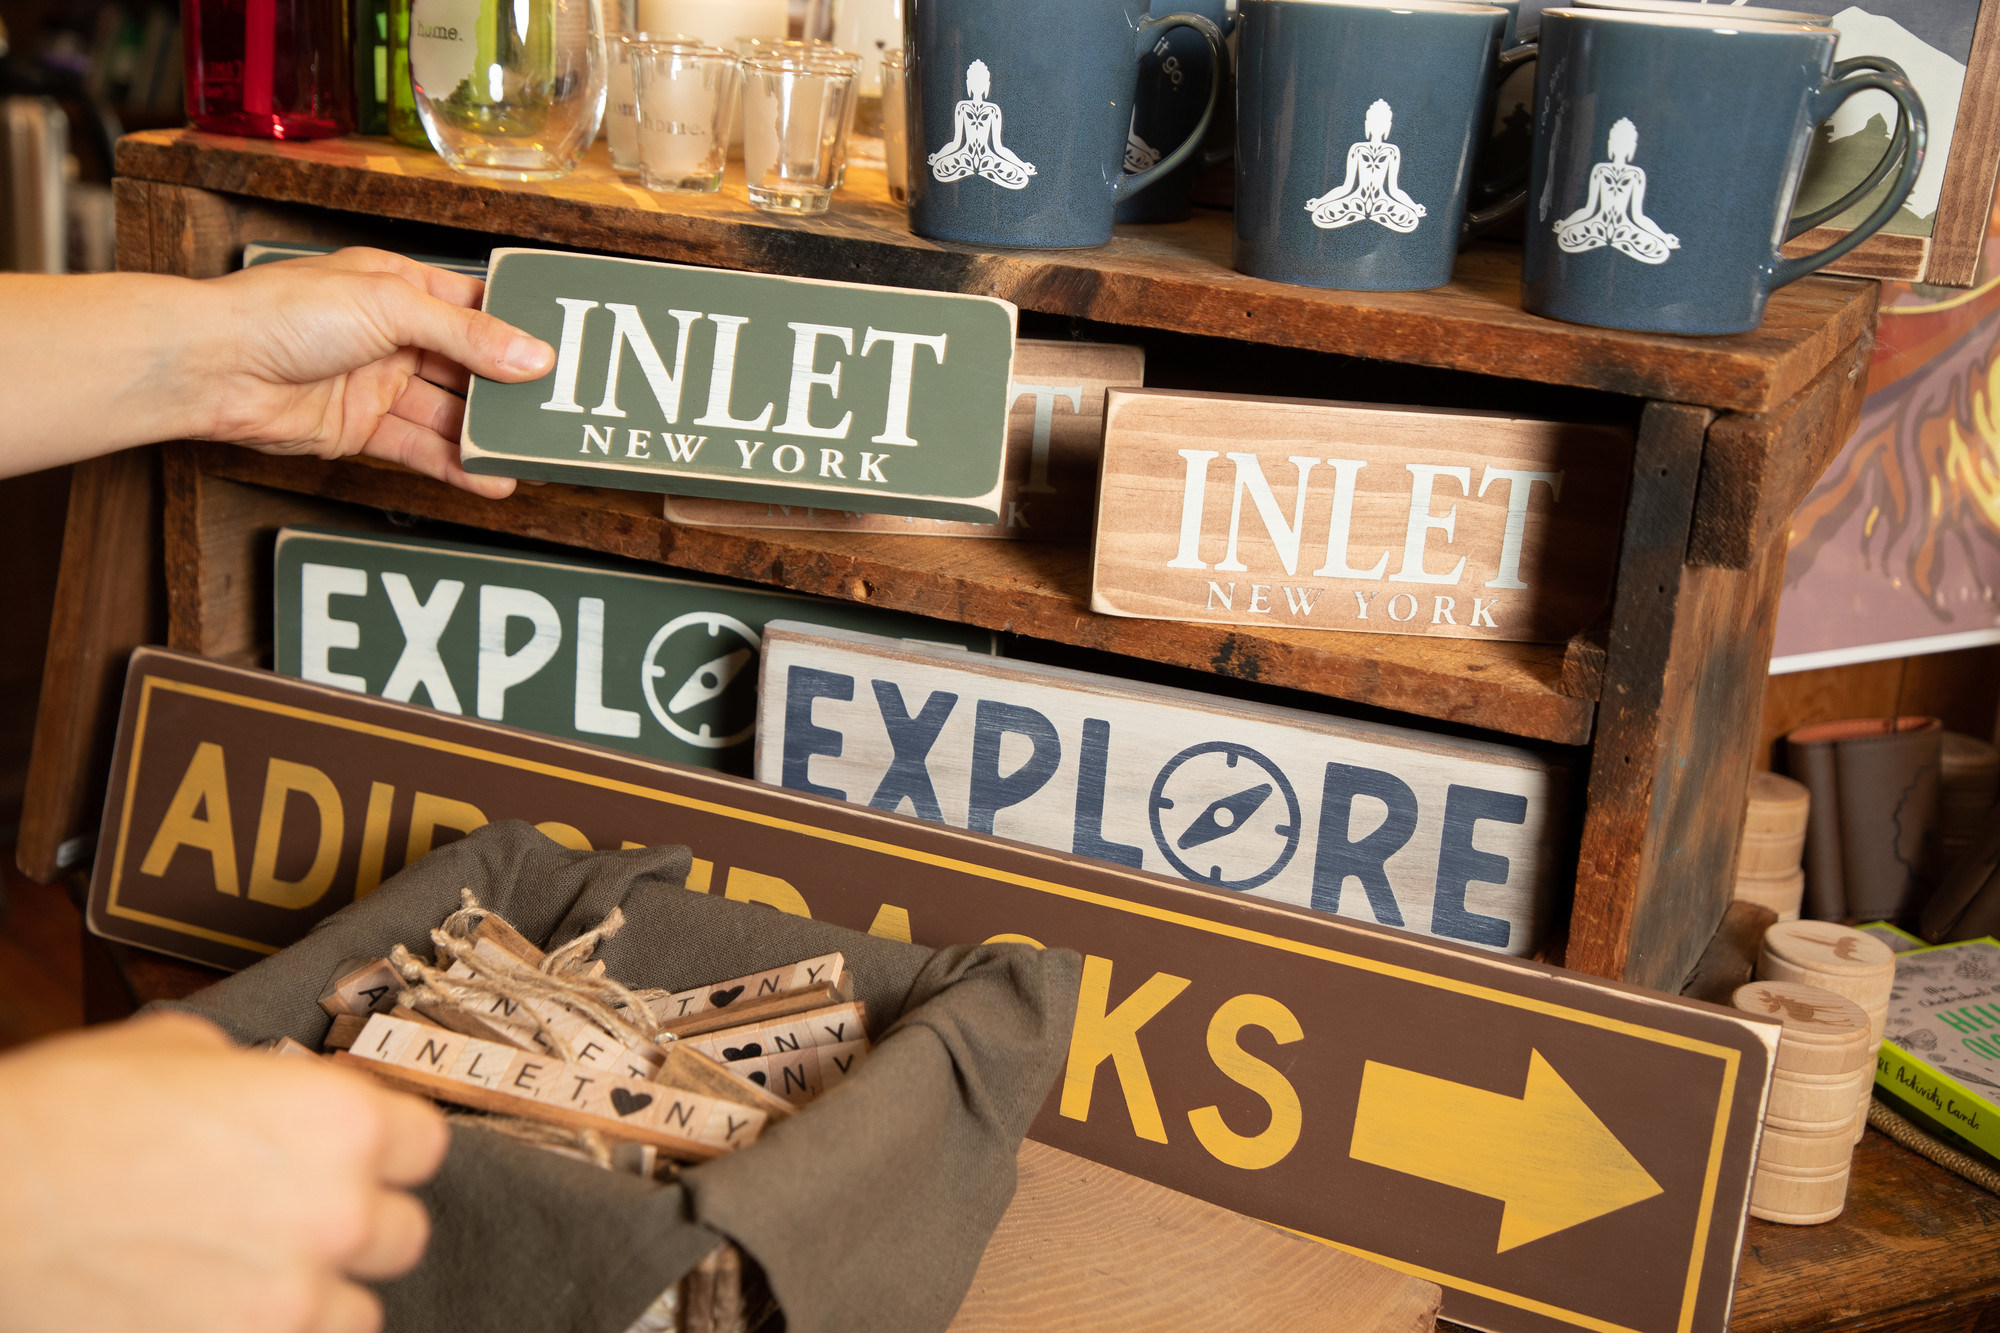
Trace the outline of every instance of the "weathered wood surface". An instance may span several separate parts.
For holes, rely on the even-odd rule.
[[[1632,452],[1628,428],[1416,407],[1143,389],[1109,393],[1093,552],[1092,608],[1108,614],[1241,625],[1284,624],[1327,631],[1564,643],[1609,609]]]
[[[615,177],[600,147],[571,177],[548,183],[495,182],[454,173],[437,157],[371,138],[283,144],[176,130],[133,134],[120,141],[116,169],[121,176],[679,262],[994,295],[1036,311],[1584,387],[1749,411],[1762,411],[1790,397],[1870,324],[1874,289],[1854,280],[1810,276],[1774,294],[1760,330],[1716,339],[1646,335],[1565,324],[1528,315],[1520,307],[1518,247],[1476,242],[1461,255],[1453,283],[1437,291],[1406,293],[1324,291],[1251,279],[1229,269],[1230,218],[1207,212],[1185,223],[1125,229],[1106,247],[1082,250],[989,252],[912,237],[880,174],[855,169],[830,214],[805,220],[752,211],[733,170],[720,195],[662,197]]]
[[[1570,646],[1337,635],[1301,630],[1256,631],[1100,616],[1088,612],[1089,549],[1074,543],[995,542],[845,533],[778,532],[681,527],[664,520],[656,496],[554,484],[523,488],[506,501],[487,501],[389,465],[271,457],[221,445],[186,445],[202,473],[211,476],[717,574],[1288,687],[1536,739],[1579,745],[1589,740],[1595,707],[1592,697],[1564,691],[1594,683],[1587,650],[1572,654]]]
[[[1426,1333],[1434,1327],[1441,1290],[1434,1284],[1286,1233],[1220,1208],[1033,1141],[1020,1149],[1016,1193],[987,1248],[950,1333],[1133,1333],[1161,1329],[1255,1329],[1262,1333]]]
[[[1567,965],[1657,988],[1679,989],[1729,905],[1785,556],[1784,525],[1822,462],[1850,434],[1864,394],[1867,339],[1830,363],[1807,389],[1777,411],[1751,416],[1724,413],[1705,426],[1701,409],[1653,403],[1642,420],[1590,780]]]

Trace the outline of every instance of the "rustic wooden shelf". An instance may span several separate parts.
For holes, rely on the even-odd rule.
[[[227,446],[193,445],[169,466],[177,474],[190,463],[199,477],[246,483],[708,573],[721,574],[1315,693],[1540,740],[1579,745],[1590,738],[1603,649],[1582,640],[1566,646],[1289,630],[1261,630],[1102,616],[1088,610],[1089,572],[1087,545],[815,532],[689,528],[667,522],[656,494],[555,485],[523,487],[507,501],[487,501],[388,465],[359,461],[330,466],[316,460],[270,457]],[[173,604],[198,605],[204,542],[170,537],[169,590]],[[227,650],[232,640],[190,629],[177,636],[199,651]]]
[[[658,196],[615,174],[600,144],[572,176],[546,183],[494,182],[454,172],[436,156],[371,137],[284,144],[177,130],[132,134],[118,141],[118,176],[576,247],[704,265],[999,296],[1033,311],[1599,390],[1741,411],[1766,411],[1790,398],[1873,323],[1873,287],[1853,280],[1809,277],[1775,293],[1759,331],[1711,339],[1638,334],[1564,324],[1525,313],[1520,307],[1518,246],[1478,243],[1467,248],[1448,287],[1409,294],[1324,291],[1248,278],[1230,269],[1231,222],[1227,214],[1203,210],[1185,224],[1121,228],[1111,244],[1097,249],[987,251],[913,237],[880,172],[853,169],[831,212],[815,218],[780,217],[750,208],[737,166],[717,196]]]

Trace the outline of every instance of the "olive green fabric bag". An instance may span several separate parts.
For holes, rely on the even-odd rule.
[[[1065,1058],[1081,965],[1074,952],[1010,945],[929,949],[685,890],[687,847],[584,853],[560,847],[523,822],[491,825],[422,859],[288,949],[179,1003],[249,1043],[288,1035],[317,1048],[330,1023],[316,999],[343,960],[384,956],[396,942],[429,956],[429,931],[458,906],[465,887],[531,939],[555,947],[594,927],[619,906],[628,924],[599,950],[613,976],[635,987],[688,988],[838,950],[845,955],[877,1046],[853,1077],[746,1149],[685,1170],[673,1185],[614,1174],[479,1129],[457,1129],[440,1175],[420,1192],[434,1219],[434,1241],[418,1270],[381,1288],[390,1333],[620,1333],[724,1236],[734,1240],[762,1269],[793,1333],[943,1329],[951,1320],[1015,1185],[1015,1152]]]

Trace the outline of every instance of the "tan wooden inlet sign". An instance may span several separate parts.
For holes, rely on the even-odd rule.
[[[526,818],[572,846],[686,842],[698,857],[690,887],[932,945],[1011,939],[1074,948],[1086,958],[1066,1069],[1032,1128],[1036,1139],[1441,1283],[1447,1317],[1502,1332],[1569,1329],[1608,1333],[1724,1333],[1776,1026],[1746,1015],[900,816],[155,649],[133,657],[88,916],[98,934],[229,965],[260,958],[434,843],[491,819]]]

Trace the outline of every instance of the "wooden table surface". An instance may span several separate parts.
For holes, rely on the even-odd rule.
[[[1857,1149],[1845,1213],[1833,1222],[1803,1228],[1749,1220],[1738,1276],[1730,1333],[2000,1333],[2000,1199],[1906,1149],[1871,1128]],[[135,1003],[185,996],[224,974],[137,949],[85,938],[85,961],[88,1016],[92,1022],[119,1017]],[[1441,1320],[1437,1328],[1449,1332],[1459,1327]]]
[[[829,213],[808,219],[752,210],[736,164],[717,195],[656,196],[612,172],[604,146],[594,147],[576,172],[552,182],[497,182],[454,172],[435,155],[367,136],[288,144],[180,129],[126,135],[116,148],[118,177],[464,229],[504,237],[696,264],[999,296],[1034,311],[1753,412],[1783,403],[1872,325],[1874,284],[1851,279],[1810,276],[1773,293],[1762,326],[1752,333],[1719,337],[1676,337],[1591,328],[1530,315],[1520,308],[1520,247],[1475,241],[1462,252],[1451,284],[1433,291],[1376,293],[1322,290],[1249,278],[1231,270],[1232,220],[1210,209],[1184,223],[1120,228],[1111,244],[1089,249],[991,251],[914,237],[879,172],[855,168]]]

